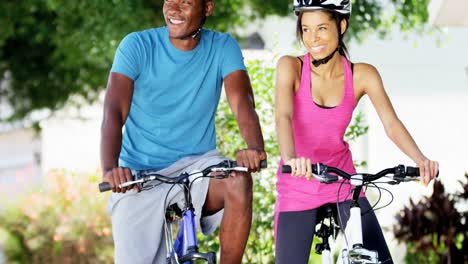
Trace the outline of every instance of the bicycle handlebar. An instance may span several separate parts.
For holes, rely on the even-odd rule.
[[[169,177],[152,172],[148,171],[137,171],[137,175],[140,176],[137,180],[126,182],[119,185],[120,189],[137,183],[144,183],[149,181],[158,180],[165,183],[171,184],[175,184],[182,183],[183,180],[199,172],[203,176],[208,176],[209,173],[214,172],[219,172],[242,171],[247,172],[249,168],[243,167],[238,167],[236,161],[229,160],[225,160],[220,163],[215,165],[210,166],[201,171],[198,171],[194,173],[187,174],[182,173],[176,177]],[[105,192],[111,190],[112,188],[109,182],[103,182],[99,184],[99,192]],[[260,168],[267,168],[267,160],[262,160],[260,164]],[[225,178],[225,176],[214,176],[214,178]]]
[[[388,168],[381,171],[375,174],[363,173],[350,174],[341,170],[337,168],[325,165],[320,163],[315,163],[317,164],[312,164],[312,171],[313,177],[324,183],[332,183],[338,181],[338,175],[345,179],[351,180],[353,176],[361,175],[363,183],[371,182],[390,174],[393,174],[393,179],[398,183],[403,181],[407,181],[411,180],[416,177],[420,176],[419,168],[401,165],[399,165],[393,168]],[[282,165],[281,170],[282,173],[291,173],[291,167],[288,165]],[[329,172],[337,174],[333,175],[328,174]],[[436,176],[437,178],[439,171]],[[409,179],[406,177],[410,177]]]

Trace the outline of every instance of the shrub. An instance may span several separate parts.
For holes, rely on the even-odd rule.
[[[420,202],[416,204],[411,200],[409,206],[404,208],[397,217],[397,225],[394,226],[394,232],[395,236],[399,241],[407,244],[407,250],[406,261],[409,263],[468,263],[468,212],[466,208],[468,196],[468,181],[461,182],[464,191],[453,194],[447,194],[443,185],[440,181],[435,181],[433,193],[431,197],[424,197]],[[465,174],[466,181],[468,178],[468,174]]]
[[[45,183],[43,188],[32,190],[22,198],[9,205],[0,216],[0,227],[5,235],[3,243],[4,251],[9,262],[14,263],[93,263],[102,262],[111,263],[113,258],[113,246],[111,234],[110,219],[103,205],[107,202],[108,195],[98,193],[97,184],[100,178],[98,173],[89,175],[76,174],[62,170],[53,170],[45,176]]]
[[[274,92],[273,86],[274,70],[269,61],[256,59],[246,62],[255,96],[256,110],[261,122],[265,144],[265,149],[268,154],[268,168],[259,173],[253,175],[254,184],[253,209],[253,218],[251,230],[244,257],[244,263],[274,263],[273,231],[274,209],[274,205],[276,197],[275,190],[276,170],[278,162],[279,153],[276,141],[273,104]],[[222,153],[228,157],[235,158],[237,150],[241,149],[246,147],[240,134],[237,123],[231,111],[228,103],[225,97],[219,103],[216,123],[218,147]],[[208,236],[199,236],[201,248],[206,251],[219,251],[218,231],[212,235]]]

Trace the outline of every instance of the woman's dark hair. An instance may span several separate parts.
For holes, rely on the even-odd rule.
[[[340,55],[345,56],[348,60],[349,58],[349,53],[343,40],[345,34],[347,29],[349,26],[349,15],[344,15],[336,12],[325,10],[319,10],[328,14],[331,20],[332,18],[336,23],[339,38],[338,43],[338,51]],[[310,12],[308,11],[302,11],[298,14],[296,30],[296,35],[299,41],[303,43],[302,20],[302,19],[304,12]],[[341,22],[344,18],[346,21],[346,27],[345,31],[342,35],[341,33]]]

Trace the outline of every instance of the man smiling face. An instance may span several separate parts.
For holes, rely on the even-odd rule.
[[[169,31],[169,35],[171,39],[186,39],[197,32],[197,31],[202,25],[207,16],[211,15],[213,8],[213,0],[165,0],[163,8],[164,17]]]

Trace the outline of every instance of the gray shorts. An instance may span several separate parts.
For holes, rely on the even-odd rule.
[[[114,242],[114,251],[115,263],[165,263],[166,253],[163,224],[165,220],[165,210],[167,206],[176,203],[181,203],[183,199],[183,192],[181,188],[176,186],[168,193],[172,185],[162,184],[152,189],[138,193],[131,191],[124,193],[113,193],[108,202],[107,207],[112,219],[112,230]],[[213,232],[219,226],[223,214],[223,210],[213,215],[201,218],[201,211],[205,201],[208,190],[209,178],[202,178],[194,181],[191,192],[193,205],[195,209],[195,221],[197,229],[206,234]],[[200,170],[225,160],[216,149],[199,156],[193,156],[184,158],[176,162],[169,167],[157,172],[166,176],[176,176],[183,172],[190,172],[194,170]],[[166,205],[162,204],[167,194]]]

